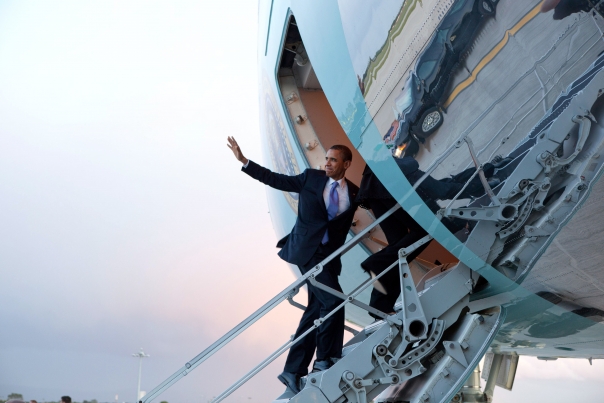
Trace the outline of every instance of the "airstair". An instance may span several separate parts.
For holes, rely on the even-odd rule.
[[[316,277],[328,262],[351,249],[376,226],[401,206],[394,207],[310,271],[298,279],[181,368],[142,398],[139,403],[148,403],[196,368],[283,301],[287,300],[299,307],[304,308],[292,300],[306,281],[341,298],[342,302],[336,309],[316,321],[313,327],[296,339],[290,339],[221,394],[214,398],[213,403],[222,401],[301,339],[313,331],[326,319],[350,303],[382,318],[355,335],[344,347],[342,358],[326,371],[310,374],[303,379],[304,385],[300,393],[294,396],[287,392],[275,400],[285,402],[343,402],[368,403],[390,386],[403,384],[405,395],[410,402],[449,402],[470,375],[488,348],[502,322],[503,316],[500,309],[477,313],[469,313],[467,307],[473,283],[470,269],[461,263],[449,270],[447,275],[431,287],[418,293],[406,260],[407,255],[432,239],[429,235],[399,253],[399,259],[377,277],[365,281],[349,294],[343,294],[318,282]],[[358,300],[358,295],[388,272],[398,268],[402,291],[396,314],[389,315],[373,308]]]
[[[287,350],[295,343],[316,329],[323,321],[348,304],[353,304],[383,318],[355,335],[343,348],[343,357],[328,370],[306,376],[303,390],[295,396],[284,395],[276,400],[296,402],[349,402],[367,403],[391,385],[408,384],[409,401],[426,402],[449,401],[471,373],[486,351],[502,322],[500,310],[471,314],[465,311],[471,289],[471,270],[461,263],[435,285],[421,293],[417,293],[406,259],[407,254],[432,239],[427,236],[408,248],[400,250],[399,260],[378,276],[366,281],[349,294],[343,294],[320,283],[315,279],[326,263],[350,249],[367,233],[397,209],[398,204],[317,266],[293,283],[205,350],[188,362],[170,377],[142,398],[139,403],[148,403],[205,361],[283,301],[293,299],[305,281],[341,297],[343,301],[338,307],[324,317],[317,320],[311,328],[297,339],[288,341],[212,401],[219,403]],[[394,267],[399,269],[403,301],[396,306],[400,309],[395,315],[388,315],[369,306],[358,300],[357,296]]]
[[[275,401],[297,403],[366,403],[372,400],[415,403],[481,402],[490,401],[502,356],[496,353],[484,393],[475,390],[478,362],[484,356],[505,319],[505,309],[496,303],[470,303],[470,295],[475,292],[478,274],[461,261],[428,287],[417,291],[405,257],[432,239],[429,235],[399,252],[399,259],[378,276],[365,281],[349,294],[343,294],[318,282],[316,278],[328,262],[353,248],[375,227],[401,207],[397,204],[311,270],[302,276],[181,368],[141,399],[139,403],[148,403],[200,365],[279,304],[286,300],[299,307],[292,299],[306,282],[342,298],[341,304],[326,316],[315,321],[314,326],[295,340],[291,338],[212,401],[217,403],[223,400],[336,312],[351,303],[382,319],[359,332],[344,346],[343,357],[327,370],[306,375],[301,392],[295,395],[284,393]],[[597,98],[604,93],[604,53],[577,79],[567,88],[521,144],[510,155],[515,159],[506,166],[505,181],[494,190],[490,188],[469,136],[464,134],[432,164],[423,177],[413,185],[415,189],[451,153],[466,143],[476,170],[473,177],[479,175],[486,194],[466,207],[454,208],[452,203],[464,189],[438,215],[450,217],[464,217],[477,222],[464,246],[506,277],[512,282],[520,282],[534,259],[562,226],[551,224],[564,221],[584,200],[604,165],[598,158],[604,149],[604,130],[591,131],[591,123],[595,120],[590,111]],[[398,270],[401,289],[401,300],[392,316],[379,311],[358,300],[357,296],[391,270]],[[573,132],[577,140],[568,152],[562,155],[558,152],[570,136]],[[524,233],[522,240],[512,244],[507,243],[508,236]],[[388,388],[392,400],[376,398]],[[551,196],[554,185],[560,188]],[[464,387],[466,397],[458,393]],[[550,202],[546,205],[544,201],[549,194]]]

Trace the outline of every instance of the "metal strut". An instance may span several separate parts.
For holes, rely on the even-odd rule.
[[[389,386],[398,385],[396,396],[389,396],[396,401],[448,403],[470,373],[475,367],[495,336],[502,322],[500,312],[496,310],[488,314],[463,314],[468,302],[469,289],[465,286],[469,269],[461,264],[433,286],[418,295],[408,269],[406,258],[409,253],[430,240],[429,235],[402,251],[397,262],[403,281],[403,309],[394,316],[403,321],[403,327],[386,321],[371,326],[371,333],[362,332],[345,346],[346,354],[328,370],[308,375],[305,386],[300,393],[292,397],[281,396],[278,400],[289,399],[289,403],[324,403],[348,401],[352,403],[366,403],[372,401]],[[444,332],[455,323],[453,332]]]

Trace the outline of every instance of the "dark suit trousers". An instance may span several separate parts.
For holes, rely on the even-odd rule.
[[[380,224],[389,244],[387,247],[366,259],[361,265],[366,270],[378,275],[394,262],[398,260],[398,253],[399,249],[409,246],[427,234],[403,209],[399,209]],[[395,267],[386,274],[379,280],[389,294],[384,294],[374,288],[371,293],[370,306],[386,313],[393,312],[395,303],[400,293],[399,269]],[[377,219],[397,203],[394,199],[372,199],[370,205]],[[412,260],[427,247],[427,244],[414,252],[408,257],[408,261]],[[369,314],[377,319],[379,317]]]
[[[285,364],[284,371],[298,374],[304,376],[308,374],[308,369],[316,348],[316,357],[318,361],[341,357],[343,342],[344,324],[345,316],[343,307],[317,328],[290,348]],[[325,316],[336,307],[343,302],[340,298],[319,289],[307,282],[308,292],[308,303],[295,334],[295,339],[305,332],[314,325],[314,321]],[[339,260],[330,262],[316,278],[320,283],[342,292],[338,280],[338,276],[341,270]],[[313,268],[328,256],[324,246],[320,246],[309,262],[303,266],[299,266],[303,275]]]
[[[370,271],[377,275],[381,273],[398,259],[398,253],[400,249],[407,247],[424,237],[426,233],[413,231],[406,235],[393,245],[388,246],[382,250],[366,259],[361,265],[366,271]],[[371,306],[384,312],[389,313],[394,311],[394,305],[401,291],[400,286],[399,269],[397,265],[378,280],[383,286],[388,293],[385,295],[374,289],[371,296],[370,305]],[[422,252],[428,245],[427,243],[418,248],[407,257],[407,261],[410,262]]]

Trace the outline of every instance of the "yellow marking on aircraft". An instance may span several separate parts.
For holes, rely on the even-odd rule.
[[[519,30],[540,13],[541,4],[538,4],[513,27],[505,32],[503,39],[482,59],[474,69],[469,77],[459,84],[458,84],[442,107],[447,108],[461,92],[474,82],[477,76],[484,67],[503,49],[509,40],[510,36],[515,35]]]

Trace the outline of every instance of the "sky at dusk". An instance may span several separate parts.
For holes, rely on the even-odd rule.
[[[256,46],[258,6],[254,1],[102,1],[0,1],[0,283],[2,288],[0,310],[0,399],[14,392],[39,401],[57,400],[64,394],[78,400],[132,402],[136,396],[138,361],[130,355],[142,348],[152,356],[143,362],[142,390],[149,391],[295,279],[287,265],[278,258],[264,187],[240,172],[240,165],[226,146],[226,136],[235,135],[247,157],[260,161]],[[286,341],[294,331],[301,312],[285,303],[160,397],[172,403],[206,403]],[[496,403],[534,402],[536,398],[554,402],[568,402],[571,397],[594,402],[604,394],[604,363],[579,360],[544,362],[522,357],[514,393],[496,390]],[[230,402],[269,402],[284,389],[276,379],[285,360],[283,356],[225,401]]]

